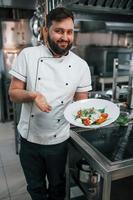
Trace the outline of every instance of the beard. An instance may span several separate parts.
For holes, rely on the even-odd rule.
[[[59,47],[59,45],[52,40],[48,34],[48,39],[47,37],[48,41],[48,44],[52,52],[56,54],[61,56],[66,55],[71,48],[72,47],[72,43],[67,42],[69,43],[68,44],[66,48],[63,48]],[[59,41],[61,42],[65,42],[67,41],[61,40]]]

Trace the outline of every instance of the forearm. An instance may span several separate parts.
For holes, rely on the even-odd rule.
[[[74,96],[74,101],[83,100],[84,99],[88,99],[88,92],[76,92]]]
[[[14,90],[9,90],[9,94],[11,101],[15,102],[16,103],[30,102],[34,101],[35,97],[36,99],[37,93],[37,92],[28,91],[23,89],[12,89]]]
[[[38,92],[28,91],[24,89],[11,89],[9,90],[9,94],[11,101],[12,101],[16,103],[32,102],[34,101],[35,104],[41,111],[46,112],[50,112],[52,108],[48,103],[45,97],[45,96]]]

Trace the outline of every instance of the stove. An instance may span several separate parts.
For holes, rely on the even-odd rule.
[[[80,136],[90,144],[92,148],[101,154],[110,162],[122,161],[123,160],[132,159],[133,157],[133,133],[132,124],[128,126],[116,126],[108,128],[109,127],[92,130],[88,130],[82,129],[75,131],[78,132]]]
[[[70,146],[72,150],[69,155],[70,159],[69,164],[73,156],[73,160],[78,160],[79,155],[84,158],[89,164],[91,168],[99,173],[103,180],[102,185],[102,200],[110,200],[111,196],[111,187],[115,181],[123,180],[125,178],[133,176],[133,123],[131,123],[126,126],[121,126],[114,123],[105,127],[94,129],[74,127],[72,128],[70,142]]]

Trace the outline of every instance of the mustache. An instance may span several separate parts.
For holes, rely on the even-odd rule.
[[[56,42],[56,43],[51,39],[49,35],[48,36],[47,40],[50,48],[55,54],[62,55],[66,54],[71,48],[72,47],[72,43],[69,41],[67,41],[61,38],[57,41]],[[67,43],[67,47],[64,49],[60,48],[58,42],[66,42]]]
[[[71,41],[61,39],[56,42],[65,42],[69,44],[70,42]]]

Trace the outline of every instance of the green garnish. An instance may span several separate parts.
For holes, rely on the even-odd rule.
[[[101,113],[105,113],[105,108],[101,109],[99,109],[97,110]]]
[[[126,116],[120,114],[120,115],[116,121],[116,123],[117,123],[122,126],[126,125],[129,121],[129,120],[128,116],[124,115]]]

